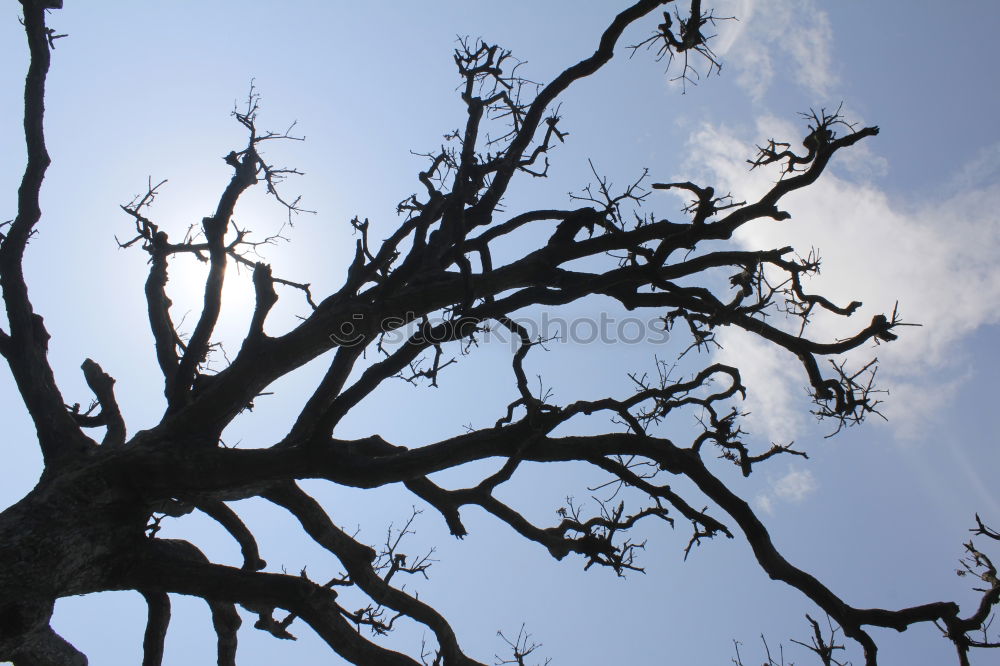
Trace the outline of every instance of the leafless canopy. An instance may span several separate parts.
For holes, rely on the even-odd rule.
[[[399,549],[413,523],[389,531],[384,544],[374,549],[343,530],[297,482],[309,478],[361,489],[400,484],[443,519],[456,538],[466,534],[461,511],[470,504],[484,509],[517,536],[535,542],[557,559],[574,557],[621,574],[640,567],[630,529],[641,521],[691,526],[690,542],[742,533],[765,573],[800,590],[830,617],[829,632],[813,620],[810,648],[828,665],[834,662],[838,633],[862,645],[867,665],[875,665],[877,648],[867,628],[934,623],[953,644],[963,665],[971,648],[997,647],[985,631],[1000,588],[992,560],[970,541],[963,572],[982,580],[980,605],[964,616],[955,602],[935,602],[904,609],[856,608],[781,555],[756,513],[712,472],[713,465],[735,464],[745,476],[773,456],[802,453],[782,444],[754,451],[739,427],[739,400],[746,392],[739,368],[714,362],[685,377],[636,375],[634,393],[559,404],[528,380],[524,359],[540,344],[511,315],[522,308],[562,305],[596,294],[659,316],[696,350],[711,349],[720,326],[740,328],[797,358],[816,403],[815,413],[840,427],[877,413],[872,365],[852,369],[826,360],[870,343],[893,341],[901,321],[896,313],[874,316],[844,340],[826,341],[809,338],[809,316],[816,308],[851,317],[860,303],[838,305],[805,289],[819,258],[801,258],[789,247],[737,250],[722,245],[742,226],[762,219],[785,220],[782,198],[817,181],[836,153],[878,133],[878,127],[854,127],[836,113],[811,113],[802,149],[771,139],[750,162],[754,167],[777,163],[785,173],[758,201],[740,202],[695,182],[637,183],[617,193],[601,177],[568,208],[508,211],[500,206],[518,177],[546,175],[549,151],[568,138],[560,118],[559,95],[608,63],[627,26],[650,23],[651,36],[635,48],[683,61],[682,77],[691,81],[698,57],[709,72],[720,66],[707,41],[715,17],[696,1],[640,0],[613,17],[590,54],[544,85],[525,80],[512,53],[490,43],[463,40],[454,53],[466,118],[441,149],[430,153],[416,192],[398,204],[402,221],[379,242],[368,220],[353,220],[357,247],[338,290],[322,297],[253,258],[255,247],[231,219],[241,194],[261,184],[291,216],[303,209],[280,188],[291,169],[272,165],[261,154],[262,142],[296,139],[294,131],[266,132],[258,128],[256,90],[233,115],[248,137],[224,158],[233,171],[214,212],[178,242],[153,221],[157,183],[122,207],[134,232],[119,243],[148,254],[147,316],[163,383],[166,410],[157,425],[129,436],[115,396],[115,381],[91,358],[81,368],[96,401],[93,408],[68,407],[46,356],[50,333],[30,300],[21,265],[27,246],[41,219],[40,192],[49,160],[43,130],[44,88],[57,33],[46,25],[47,13],[62,2],[20,0],[30,56],[24,96],[27,160],[14,220],[2,229],[0,273],[7,320],[0,347],[35,427],[45,468],[37,487],[0,515],[0,659],[24,664],[85,664],[86,657],[49,627],[57,598],[110,590],[135,590],[149,602],[143,664],[160,664],[173,594],[194,595],[208,602],[218,637],[218,664],[236,664],[239,606],[255,616],[254,627],[282,640],[307,625],[348,662],[359,664],[472,664],[447,620],[425,600],[404,590],[401,577],[426,575],[433,555],[413,559]],[[433,384],[447,365],[445,348],[468,346],[487,326],[506,328],[519,343],[511,358],[513,400],[497,407],[497,423],[435,442],[388,442],[378,435],[349,441],[334,436],[341,419],[385,381],[397,376]],[[554,525],[536,525],[494,494],[526,462],[587,462],[646,501],[633,507],[617,500],[589,513],[570,503]],[[269,569],[256,539],[229,503],[256,496],[283,508],[343,571],[329,581]],[[331,351],[328,370],[280,441],[227,449],[220,439],[226,427],[277,379]],[[210,373],[205,364],[214,343],[227,264],[251,266],[256,299],[248,331],[224,369]],[[158,537],[161,519],[201,511],[224,527],[243,550],[242,567],[213,563],[192,543]],[[179,335],[167,293],[171,261],[186,252],[209,264],[202,306],[190,336]],[[267,331],[268,315],[286,287],[305,293],[309,314],[288,331]],[[441,488],[428,475],[483,460],[495,461],[497,471],[463,488]],[[385,647],[378,638],[403,621],[425,626],[431,642],[404,654]],[[679,190],[691,198],[686,213],[671,221],[640,211],[660,190]],[[510,261],[495,261],[497,241],[527,229],[545,230],[546,240]],[[691,442],[679,443],[664,437],[661,422],[679,413],[696,414],[704,428]],[[617,430],[589,436],[554,436],[557,427],[592,415],[613,416]],[[524,632],[500,636],[510,650],[498,662],[524,664],[538,645]],[[768,316],[781,311],[802,318],[799,333],[785,331]],[[684,498],[670,489],[675,476],[692,481],[702,496]],[[382,346],[384,334],[410,326],[414,332],[403,345]],[[353,611],[339,599],[348,587],[371,602]],[[998,534],[980,521],[976,535],[996,541]]]

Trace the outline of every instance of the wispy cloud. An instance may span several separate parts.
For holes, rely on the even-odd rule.
[[[756,100],[764,98],[776,74],[776,68],[789,66],[788,75],[818,99],[827,99],[837,82],[832,63],[833,34],[828,15],[812,0],[723,0],[717,4],[716,16],[734,16],[739,20],[719,22],[718,36],[712,46],[720,56],[725,56],[726,65],[736,70],[738,83]]]
[[[982,189],[1000,180],[1000,141],[983,147],[978,151],[977,155],[953,175],[947,186],[950,191],[956,194],[960,194],[972,187]]]
[[[772,483],[769,490],[757,494],[754,501],[757,507],[769,514],[774,513],[776,502],[799,503],[816,491],[818,485],[811,471],[797,469],[791,466],[787,473]]]
[[[773,486],[772,490],[774,495],[783,500],[793,502],[799,502],[816,490],[817,484],[810,470],[799,470],[792,468],[787,474],[779,479]]]
[[[774,503],[769,494],[765,493],[760,493],[755,497],[754,502],[755,506],[768,514],[774,514]]]

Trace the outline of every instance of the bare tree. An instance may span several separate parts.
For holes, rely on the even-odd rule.
[[[418,175],[421,190],[398,204],[402,222],[380,242],[367,220],[354,219],[355,255],[338,290],[322,297],[252,258],[255,245],[231,220],[241,194],[261,184],[291,216],[303,209],[280,186],[294,170],[275,166],[261,154],[262,143],[296,138],[293,130],[271,133],[258,128],[256,90],[234,114],[248,138],[224,158],[233,171],[213,214],[177,243],[152,219],[157,184],[123,207],[136,231],[120,245],[144,250],[150,265],[144,291],[166,405],[162,420],[130,436],[115,396],[115,381],[91,358],[81,368],[95,399],[93,407],[67,406],[47,358],[48,329],[30,300],[21,260],[41,218],[40,193],[49,161],[43,128],[45,82],[58,33],[46,25],[47,13],[62,2],[20,0],[30,55],[24,98],[27,160],[14,219],[3,227],[0,273],[7,320],[0,347],[35,427],[45,467],[36,488],[0,515],[0,658],[19,664],[86,664],[86,657],[49,627],[53,604],[64,596],[133,589],[149,603],[143,665],[161,664],[172,593],[205,599],[218,637],[218,664],[236,664],[239,606],[255,616],[254,628],[288,639],[295,625],[307,624],[342,658],[355,664],[476,664],[439,611],[397,583],[403,575],[425,575],[432,557],[409,558],[398,548],[413,522],[391,529],[379,549],[342,530],[298,481],[312,478],[362,490],[400,483],[417,504],[437,511],[455,537],[466,535],[461,509],[476,505],[559,560],[571,555],[622,574],[640,568],[630,531],[639,521],[691,524],[691,542],[743,533],[765,573],[796,588],[830,617],[828,639],[813,618],[810,648],[824,663],[833,664],[837,632],[862,645],[867,665],[876,664],[877,647],[867,628],[934,623],[956,647],[959,663],[968,664],[968,650],[999,645],[985,633],[1000,587],[992,560],[970,541],[964,572],[983,580],[981,603],[966,616],[954,602],[934,602],[904,609],[856,608],[778,552],[759,516],[713,472],[714,465],[734,463],[745,476],[771,457],[806,454],[783,444],[753,451],[740,427],[739,397],[746,395],[739,368],[712,362],[679,379],[659,365],[654,376],[634,375],[635,392],[558,404],[527,376],[525,357],[541,344],[512,315],[525,307],[554,307],[601,294],[628,308],[654,312],[695,350],[711,349],[720,326],[740,328],[797,358],[815,400],[815,413],[841,427],[877,412],[873,364],[852,368],[823,361],[872,342],[891,342],[902,323],[897,313],[875,316],[848,338],[826,342],[808,337],[810,315],[816,308],[849,317],[861,304],[838,305],[806,290],[806,279],[820,268],[814,257],[800,258],[791,247],[738,250],[720,244],[755,219],[788,219],[781,199],[817,181],[836,153],[878,133],[878,128],[850,125],[838,112],[810,112],[801,146],[771,139],[750,161],[752,167],[779,165],[783,175],[760,199],[742,203],[696,182],[646,183],[646,177],[617,192],[601,177],[568,207],[508,212],[501,204],[519,175],[545,176],[549,151],[566,139],[559,113],[559,95],[609,62],[625,28],[648,19],[652,34],[633,48],[676,63],[684,82],[694,82],[699,58],[710,74],[721,65],[707,44],[715,17],[695,0],[682,9],[670,1],[640,0],[611,19],[594,52],[540,86],[522,77],[509,50],[470,39],[454,50],[466,118]],[[333,436],[344,417],[391,377],[436,385],[453,347],[466,350],[491,327],[507,331],[517,343],[511,359],[513,400],[498,407],[496,424],[435,442],[388,442],[377,434],[350,441]],[[589,514],[570,502],[553,525],[536,525],[494,494],[525,463],[587,463],[607,474],[608,484],[644,502],[630,508],[616,497]],[[281,507],[343,570],[326,582],[268,569],[254,536],[229,503],[256,496]],[[222,431],[277,379],[330,352],[329,368],[280,441],[233,449],[223,444]],[[209,370],[227,266],[251,267],[256,299],[246,336],[223,369]],[[158,537],[161,519],[200,511],[223,526],[242,549],[244,563],[237,568],[211,562],[193,542]],[[172,260],[191,253],[209,264],[201,311],[189,335],[180,334],[166,293]],[[267,331],[279,287],[302,291],[311,312],[289,331]],[[426,626],[434,645],[413,646],[413,657],[387,648],[378,639],[403,620]],[[428,476],[488,459],[497,471],[462,488],[442,488]],[[658,190],[679,190],[691,199],[685,216],[673,222],[643,211]],[[683,413],[699,415],[701,431],[683,446],[663,436],[662,422]],[[554,430],[592,415],[613,416],[618,429],[597,435],[555,436]],[[509,260],[495,247],[527,229],[545,230],[546,241]],[[524,664],[538,646],[522,628],[498,662]],[[674,476],[691,480],[701,496],[684,498],[670,488]],[[789,332],[768,317],[779,310],[799,319],[799,332]],[[341,604],[347,588],[370,602],[356,611]],[[996,540],[999,535],[977,519],[977,535]]]

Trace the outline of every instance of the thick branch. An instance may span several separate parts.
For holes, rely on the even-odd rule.
[[[316,434],[317,427],[340,393],[356,361],[361,355],[365,348],[363,344],[351,346],[343,346],[337,349],[333,360],[322,380],[304,406],[291,429],[284,439],[283,444],[289,444],[304,441]]]
[[[228,601],[221,601],[209,598],[207,602],[211,613],[213,626],[217,637],[217,666],[237,666],[236,656],[238,643],[237,633],[242,621],[233,603]]]
[[[122,582],[124,586],[185,594],[253,607],[279,607],[293,612],[307,622],[332,649],[350,663],[378,666],[420,666],[414,660],[363,639],[344,618],[336,601],[336,593],[299,576],[253,572],[212,564],[186,557],[191,545],[182,542],[154,540],[148,549],[136,554],[136,565],[124,575]]]
[[[215,214],[202,220],[204,233],[209,249],[210,269],[206,279],[202,313],[176,370],[176,380],[168,400],[170,411],[175,411],[183,405],[187,394],[193,385],[198,367],[204,362],[209,348],[209,343],[221,310],[221,298],[227,258],[227,249],[224,240],[237,200],[242,193],[256,182],[259,158],[254,147],[254,139],[252,135],[250,145],[240,160],[233,159],[234,174],[221,196]]]
[[[334,525],[320,505],[311,497],[293,484],[283,484],[264,494],[265,498],[285,508],[299,520],[304,530],[316,541],[338,557],[348,572],[353,582],[375,601],[407,615],[429,627],[435,634],[446,663],[472,666],[477,663],[464,655],[460,649],[454,632],[445,619],[432,607],[389,585],[377,575],[371,564],[375,556],[374,551],[358,543]]]
[[[214,519],[224,527],[239,544],[244,558],[243,568],[250,571],[258,571],[266,567],[266,562],[260,558],[258,546],[254,535],[246,526],[237,514],[227,505],[220,501],[204,501],[197,504],[198,509]]]
[[[164,377],[165,386],[164,391],[168,398],[174,394],[179,360],[178,351],[179,338],[169,312],[171,302],[166,293],[166,287],[168,280],[168,241],[166,232],[154,232],[146,246],[150,256],[150,270],[144,287],[147,304],[148,319],[153,336],[157,361]]]
[[[88,666],[88,660],[86,656],[58,634],[51,627],[47,626],[25,637],[22,643],[16,651],[9,654],[14,666]]]
[[[171,610],[169,597],[166,593],[142,591],[141,593],[146,601],[148,610],[147,622],[143,642],[143,655],[142,666],[161,666],[162,662],[166,636],[171,614]]]
[[[23,275],[22,261],[26,246],[41,216],[40,191],[50,159],[46,149],[43,129],[45,81],[50,61],[49,33],[45,23],[45,3],[26,0],[22,3],[24,14],[24,25],[30,52],[30,62],[25,82],[24,107],[24,131],[28,158],[17,198],[17,214],[0,245],[0,280],[10,328],[10,337],[3,340],[2,348],[25,404],[35,424],[43,456],[48,466],[57,460],[78,456],[94,444],[82,434],[69,413],[65,409],[63,400],[46,357],[49,335],[40,316],[34,312]]]
[[[119,447],[125,444],[126,428],[115,397],[113,388],[115,381],[112,377],[103,371],[100,365],[90,359],[86,359],[81,366],[87,383],[96,396],[101,408],[100,418],[107,429],[102,445],[111,448]]]

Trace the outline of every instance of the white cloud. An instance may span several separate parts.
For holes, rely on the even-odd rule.
[[[735,16],[738,20],[718,22],[718,38],[711,44],[716,53],[725,57],[726,66],[735,68],[739,84],[756,100],[761,99],[766,93],[775,75],[775,62],[791,64],[790,76],[818,99],[826,99],[838,81],[832,67],[832,30],[828,16],[813,0],[723,0],[717,4],[716,16]]]
[[[761,493],[755,497],[754,502],[757,508],[768,514],[774,514],[774,506],[773,501],[769,495],[765,493]]]
[[[789,503],[799,503],[816,491],[818,485],[812,472],[808,470],[799,470],[791,466],[786,474],[772,483],[770,490],[759,493],[755,496],[754,502],[757,507],[766,513],[773,514],[775,510],[775,503],[779,501]]]
[[[888,419],[897,438],[903,441],[915,441],[926,435],[926,424],[936,413],[952,404],[962,384],[971,378],[973,372],[965,370],[950,378],[943,378],[934,384],[933,391],[928,391],[926,386],[911,380],[897,379],[891,387],[891,394],[886,396],[884,406],[879,409]]]
[[[775,497],[791,502],[800,502],[816,490],[817,484],[811,471],[807,470],[802,471],[792,468],[788,473],[773,484],[772,490]]]
[[[981,148],[975,157],[954,174],[947,187],[953,192],[959,194],[971,187],[982,188],[996,182],[1000,173],[1000,141]]]
[[[804,384],[804,379],[801,370],[784,350],[762,339],[749,336],[732,336],[729,331],[722,330],[717,334],[724,347],[715,353],[716,361],[740,368],[742,383],[749,388],[748,399],[744,407],[748,413],[744,419],[754,434],[759,434],[774,442],[789,443],[795,439],[810,419],[808,413],[800,407],[788,392]]]
[[[923,324],[921,328],[899,328],[900,339],[890,344],[858,350],[850,358],[856,367],[878,355],[880,384],[890,390],[886,410],[900,435],[914,434],[961,384],[964,360],[957,351],[963,338],[977,329],[1000,321],[1000,186],[991,183],[954,192],[939,201],[919,203],[894,201],[871,183],[850,181],[828,171],[816,184],[786,197],[781,206],[794,215],[791,221],[761,220],[739,230],[733,240],[745,248],[768,249],[791,245],[803,256],[813,247],[820,249],[824,271],[804,285],[808,291],[821,293],[840,305],[859,299],[865,305],[850,319],[825,314],[815,317],[808,336],[828,342],[851,334],[864,327],[875,313],[890,314],[897,299],[904,321]],[[795,357],[738,331],[724,329],[718,337],[724,346],[719,359],[742,367],[748,388],[749,427],[758,434],[784,441],[794,439],[806,420],[805,376]],[[753,144],[725,128],[705,126],[692,137],[692,168],[704,181],[741,199],[752,200],[773,185],[777,172],[760,170],[748,172],[745,159],[753,154]],[[800,136],[803,130],[772,117],[759,118],[753,140]],[[993,151],[986,151],[979,161],[993,163]],[[935,386],[933,397],[927,394],[926,386]]]

